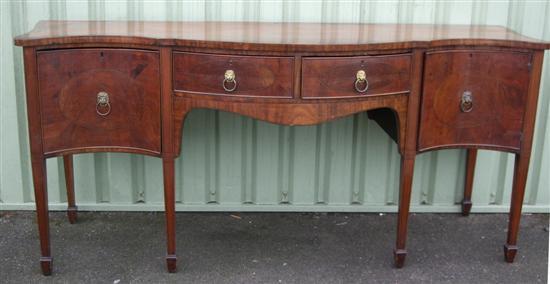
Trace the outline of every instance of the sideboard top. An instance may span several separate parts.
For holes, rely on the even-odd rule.
[[[418,24],[361,24],[279,23],[257,22],[182,22],[138,21],[40,21],[31,32],[15,37],[15,44],[21,46],[42,46],[66,44],[128,44],[166,46],[184,46],[208,48],[273,51],[299,51],[306,52],[329,51],[347,51],[371,49],[396,49],[420,47],[426,48],[461,45],[495,46],[534,49],[550,49],[550,43],[530,38],[500,26],[440,25]]]

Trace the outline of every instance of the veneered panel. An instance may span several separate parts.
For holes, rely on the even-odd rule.
[[[94,149],[107,148],[111,151],[117,151],[161,153],[160,120],[159,56],[157,52],[137,50],[113,49],[68,49],[64,50],[43,51],[37,54],[38,65],[39,93],[41,103],[44,153],[48,154],[78,149],[94,151]],[[110,109],[103,104],[98,107],[98,95],[101,91],[108,95]],[[100,115],[97,111],[109,114]]]
[[[531,53],[503,51],[455,50],[429,53],[426,55],[423,94],[421,113],[418,149],[422,151],[438,148],[446,148],[462,146],[478,146],[484,148],[517,151],[520,147],[524,114],[529,81],[530,71]],[[469,93],[471,100],[471,110],[461,110],[461,102]]]

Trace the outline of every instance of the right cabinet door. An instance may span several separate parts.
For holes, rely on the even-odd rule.
[[[511,51],[465,50],[429,51],[425,58],[418,150],[423,151],[440,148],[449,148],[475,146],[482,148],[515,151],[519,150],[521,139],[526,100],[529,84],[531,57],[531,53]]]

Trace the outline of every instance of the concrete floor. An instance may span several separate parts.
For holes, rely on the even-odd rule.
[[[52,276],[45,277],[40,274],[38,262],[39,255],[37,230],[33,212],[0,212],[0,283],[151,283],[179,282],[192,283],[444,283],[547,283],[549,214],[524,215],[521,223],[520,248],[514,265],[503,262],[502,249],[506,234],[507,214],[474,214],[467,218],[452,214],[412,214],[410,219],[407,263],[403,270],[392,267],[392,252],[395,235],[396,214],[390,214],[238,213],[177,213],[179,271],[175,275],[165,272],[164,260],[165,246],[163,213],[121,213],[80,212],[78,224],[70,225],[62,212],[52,213],[50,218],[54,271]]]

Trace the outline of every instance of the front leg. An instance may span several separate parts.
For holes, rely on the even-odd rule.
[[[527,178],[529,163],[529,152],[524,154],[516,154],[515,159],[515,164],[513,181],[512,196],[509,218],[507,241],[504,247],[504,257],[507,262],[512,263],[516,255],[518,249],[517,242],[521,212]]]
[[[174,175],[175,169],[173,156],[168,158],[163,158],[163,166],[164,188],[165,209],[166,225],[167,249],[167,254],[166,258],[167,268],[170,273],[176,272],[176,247],[175,224],[175,192]]]
[[[398,218],[397,233],[396,246],[394,250],[394,261],[397,268],[403,267],[407,253],[405,246],[406,246],[407,228],[409,211],[411,194],[413,176],[414,166],[414,155],[406,156],[408,155],[402,155],[401,159],[400,182],[400,188],[399,205]]]
[[[415,80],[412,86],[407,109],[406,123],[400,123],[406,126],[405,136],[401,139],[400,144],[403,145],[401,153],[400,182],[400,188],[397,233],[396,246],[394,250],[394,263],[397,268],[401,268],[404,264],[407,253],[405,248],[406,242],[408,218],[411,196],[415,160],[417,147],[416,143],[417,139],[418,121],[420,105],[420,101],[421,87],[420,80]],[[424,55],[421,50],[416,50],[413,54],[414,61],[413,76],[418,78],[422,76],[423,65],[424,59]]]
[[[46,162],[44,157],[40,155],[31,154],[32,170],[34,188],[37,220],[39,233],[41,252],[40,263],[43,275],[51,275],[52,267],[52,259],[50,249],[49,222],[49,216],[47,192]]]
[[[515,161],[512,191],[511,205],[509,215],[509,220],[507,241],[504,247],[504,256],[506,261],[510,263],[514,261],[518,249],[517,242],[521,213],[528,173],[533,137],[534,131],[538,97],[540,80],[540,76],[542,69],[544,51],[538,51],[533,54],[530,84],[527,96],[527,104],[525,110],[525,115],[523,127],[523,132],[520,150],[515,156]]]

